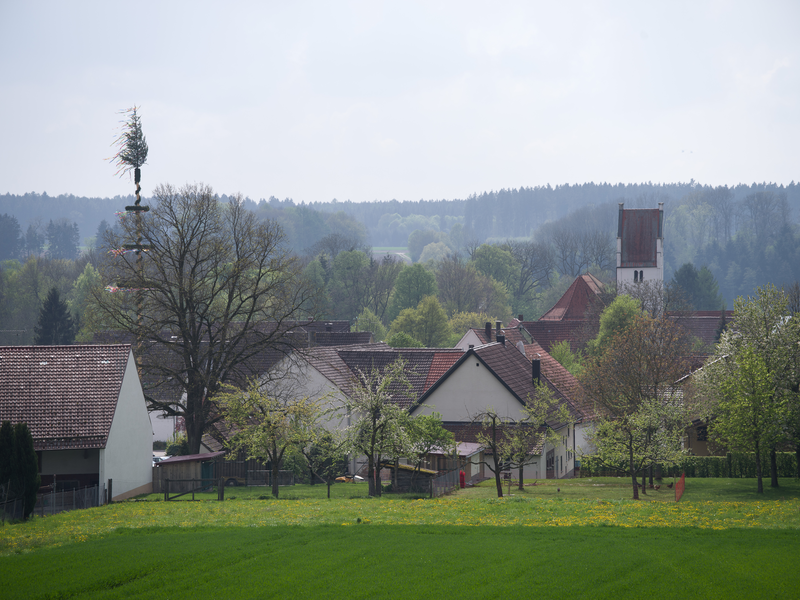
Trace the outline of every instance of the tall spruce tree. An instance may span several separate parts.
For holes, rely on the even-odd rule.
[[[34,329],[35,334],[34,341],[35,345],[70,345],[74,343],[75,335],[75,328],[66,303],[59,296],[57,289],[53,287],[49,292],[40,311],[38,322]]]

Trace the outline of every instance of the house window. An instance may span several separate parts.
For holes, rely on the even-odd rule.
[[[641,269],[639,272],[639,281],[642,282],[644,281],[643,272]]]
[[[701,441],[706,442],[707,440],[708,435],[707,428],[706,426],[698,426],[697,429],[697,441]]]
[[[637,283],[639,282],[639,272],[635,270],[634,273],[634,282]]]

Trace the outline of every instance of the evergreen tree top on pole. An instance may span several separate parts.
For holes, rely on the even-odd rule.
[[[138,113],[138,107],[134,106],[119,113],[129,117],[124,122],[119,135],[112,145],[118,147],[118,152],[109,160],[115,163],[118,169],[116,175],[122,176],[134,169],[135,184],[140,183],[140,168],[147,162],[148,148],[145,137],[142,132],[141,119]]]

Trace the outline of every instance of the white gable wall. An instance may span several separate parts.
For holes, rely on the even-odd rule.
[[[466,352],[469,348],[470,345],[475,346],[482,345],[483,343],[474,330],[470,329],[460,340],[455,347],[460,349]]]
[[[425,401],[415,412],[422,411],[427,414],[432,411],[441,413],[443,421],[468,422],[488,408],[494,409],[499,415],[516,419],[522,418],[521,403],[476,357],[472,356],[467,359],[425,399]]]
[[[127,362],[126,369],[120,393],[105,449],[100,451],[100,482],[107,485],[109,479],[113,480],[112,486],[113,500],[122,500],[139,494],[152,492],[152,430],[144,396],[132,353]]]

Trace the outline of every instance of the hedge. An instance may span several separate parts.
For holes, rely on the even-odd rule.
[[[663,476],[679,475],[684,472],[687,477],[736,478],[756,478],[756,467],[755,454],[750,452],[731,452],[723,456],[686,456],[676,465],[655,465],[660,470]],[[795,453],[783,452],[777,452],[776,457],[778,477],[797,477],[797,458]],[[581,477],[596,476],[616,476],[626,474],[624,469],[615,470],[595,465],[591,456],[582,458],[581,465]],[[768,451],[761,456],[762,468],[762,474],[765,478],[770,476],[770,455]]]

